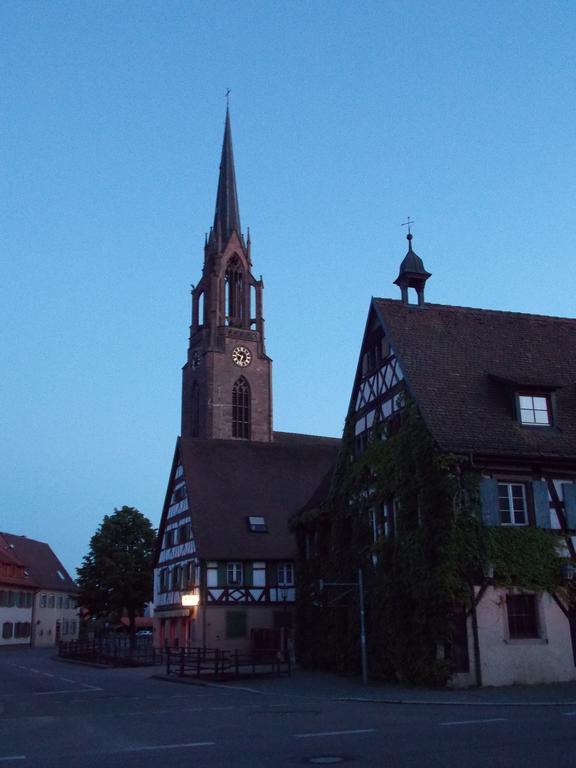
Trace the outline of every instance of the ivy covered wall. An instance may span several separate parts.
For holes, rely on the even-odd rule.
[[[532,528],[487,528],[482,522],[480,503],[480,473],[465,458],[440,454],[414,404],[407,402],[399,430],[385,441],[374,439],[362,455],[355,457],[350,426],[345,430],[344,445],[329,497],[320,507],[303,512],[294,524],[302,555],[298,571],[297,652],[303,665],[356,674],[360,668],[358,590],[341,587],[319,588],[318,582],[354,582],[361,566],[365,584],[368,656],[370,676],[419,684],[445,685],[453,670],[450,655],[457,609],[470,610],[474,585],[482,584],[489,564],[492,583],[520,588],[557,591],[561,580],[556,535],[548,530]],[[374,541],[369,512],[392,500],[396,500],[394,534]]]

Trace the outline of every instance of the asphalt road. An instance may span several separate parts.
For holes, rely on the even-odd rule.
[[[124,768],[158,766],[197,768],[249,768],[339,764],[355,766],[449,768],[459,766],[500,768],[506,766],[572,768],[576,765],[576,706],[440,705],[383,704],[371,702],[338,701],[296,680],[287,693],[273,682],[258,686],[258,693],[232,686],[212,687],[173,684],[150,678],[150,670],[103,670],[60,663],[48,651],[0,650],[0,765],[47,768]]]

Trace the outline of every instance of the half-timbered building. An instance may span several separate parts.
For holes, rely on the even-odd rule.
[[[183,370],[181,435],[177,443],[159,530],[154,586],[155,642],[164,646],[200,645],[207,647],[246,649],[287,644],[295,595],[295,542],[288,529],[288,520],[306,501],[337,458],[338,439],[273,432],[271,365],[265,346],[263,310],[263,281],[252,276],[251,241],[241,233],[229,114],[227,110],[213,226],[205,244],[202,277],[192,292],[192,319],[187,360]]]
[[[447,681],[453,685],[549,682],[576,679],[576,618],[573,585],[576,527],[576,319],[425,303],[424,288],[429,275],[413,248],[409,233],[409,249],[396,282],[403,294],[400,300],[375,298],[371,301],[351,398],[339,473],[345,477],[330,498],[315,504],[316,519],[309,508],[297,527],[311,591],[316,579],[335,580],[329,555],[355,542],[349,551],[350,577],[358,566],[365,569],[369,593],[369,656],[373,670],[413,681]],[[331,611],[318,607],[318,601],[303,608],[303,624],[313,628],[304,640],[303,657],[321,665],[314,639],[326,632]],[[307,543],[313,535],[325,539],[310,557]],[[345,632],[357,632],[357,619],[350,613]],[[413,290],[418,302],[408,302]]]

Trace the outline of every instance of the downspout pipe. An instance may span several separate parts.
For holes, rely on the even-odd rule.
[[[477,687],[482,687],[483,683],[482,678],[479,637],[477,615],[477,602],[473,583],[470,584],[471,608],[472,629],[474,652],[474,664],[476,684]],[[481,589],[478,596],[478,603],[481,598],[484,591]]]

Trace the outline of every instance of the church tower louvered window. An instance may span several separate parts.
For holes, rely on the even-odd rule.
[[[240,377],[234,384],[232,394],[232,436],[236,438],[250,439],[250,388],[248,383],[244,377]]]
[[[245,289],[243,268],[239,259],[236,255],[230,259],[225,275],[225,286],[226,324],[233,326],[242,327],[244,322],[244,303],[245,299],[244,294]]]

